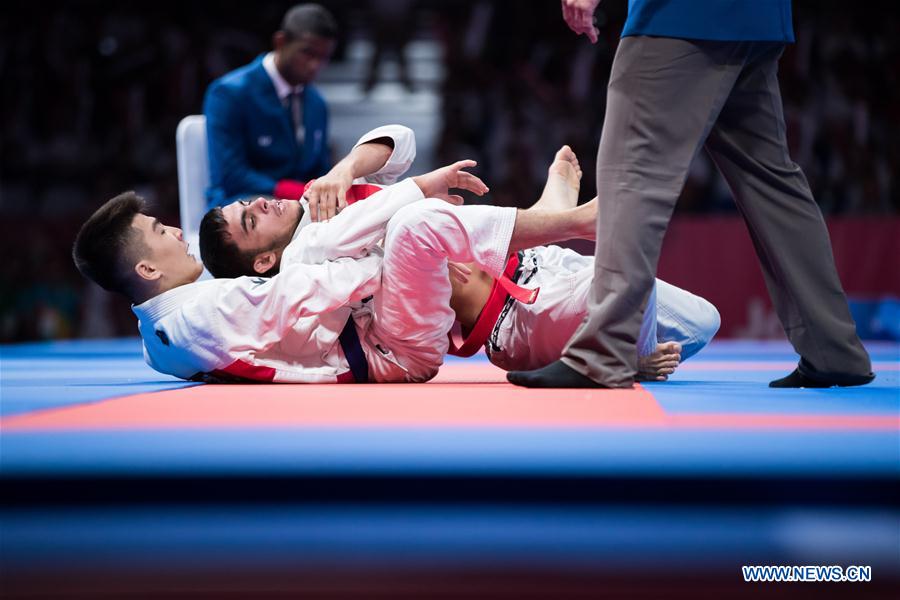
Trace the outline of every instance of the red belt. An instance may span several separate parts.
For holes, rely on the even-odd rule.
[[[530,289],[524,288],[511,281],[519,265],[519,256],[514,254],[509,259],[503,274],[498,278],[494,280],[489,296],[470,333],[463,341],[461,345],[457,346],[451,334],[448,334],[450,338],[450,348],[448,353],[455,356],[468,357],[474,355],[486,342],[507,300],[511,297],[520,302],[527,304],[533,304],[537,298],[540,288]]]

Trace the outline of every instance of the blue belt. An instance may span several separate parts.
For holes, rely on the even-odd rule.
[[[354,320],[351,315],[339,337],[339,341],[350,367],[350,370],[355,380],[355,383],[368,383],[368,366],[366,358],[359,339]]]

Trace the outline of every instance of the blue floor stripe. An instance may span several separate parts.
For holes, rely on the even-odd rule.
[[[0,346],[0,416],[22,414],[38,410],[90,403],[119,396],[181,388],[195,384],[155,372],[144,362],[140,341],[137,337],[111,340],[91,340],[39,343]]]
[[[896,370],[900,345],[892,342],[870,342],[867,346],[873,359],[876,380],[865,386],[845,388],[813,389],[768,389],[768,382],[787,374],[785,370],[776,366],[763,370],[743,371],[682,369],[678,371],[666,382],[645,384],[667,413],[730,413],[816,415],[839,414],[878,416],[900,416],[900,371]],[[714,343],[686,364],[730,361],[796,361],[796,356],[788,345],[782,342],[765,342],[730,341]]]
[[[451,506],[358,507],[265,505],[258,507],[201,507],[72,509],[64,511],[11,510],[0,513],[5,546],[11,550],[4,560],[9,569],[89,568],[101,565],[108,569],[182,569],[239,567],[289,568],[293,570],[364,566],[371,568],[475,568],[604,569],[638,573],[649,567],[666,570],[721,571],[740,577],[740,564],[851,564],[872,566],[879,577],[896,576],[900,570],[895,554],[900,540],[897,511],[762,509],[736,509],[614,506],[606,508],[581,507]]]
[[[816,475],[835,477],[897,477],[900,473],[900,436],[897,432],[672,430],[660,429],[457,429],[451,428],[305,429],[281,429],[66,432],[6,434],[2,435],[3,471],[7,476],[94,475],[264,475],[293,476],[322,475],[399,475],[432,474],[608,476],[629,475],[714,476],[718,477]]]

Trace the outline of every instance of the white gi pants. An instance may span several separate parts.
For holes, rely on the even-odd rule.
[[[492,363],[506,370],[529,370],[539,368],[559,359],[566,344],[587,315],[587,301],[594,272],[594,257],[581,255],[569,249],[553,246],[526,249],[522,261],[522,272],[517,281],[519,285],[530,288],[541,287],[536,303],[530,305],[508,300],[486,345],[486,350]],[[694,355],[710,341],[719,328],[720,318],[717,309],[706,300],[661,280],[657,279],[647,303],[637,345],[639,356],[647,356],[653,352],[657,343],[675,341],[682,346],[681,359],[686,359]]]
[[[447,260],[464,263],[474,262],[491,275],[497,278],[504,270],[516,217],[516,209],[511,207],[477,206],[454,206],[438,199],[424,199],[398,211],[389,221],[385,240],[381,291],[375,297],[375,317],[365,337],[387,360],[370,360],[370,380],[382,382],[398,381],[423,382],[435,376],[449,348],[448,333],[455,322],[455,313],[450,307],[451,288]]]

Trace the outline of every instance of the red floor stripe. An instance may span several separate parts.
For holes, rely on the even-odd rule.
[[[651,394],[639,386],[632,390],[525,390],[506,384],[438,384],[423,385],[307,385],[199,386],[185,389],[121,397],[97,403],[9,417],[0,421],[3,431],[191,428],[316,427],[455,427],[581,427],[620,425],[645,426],[663,423],[664,413]]]

